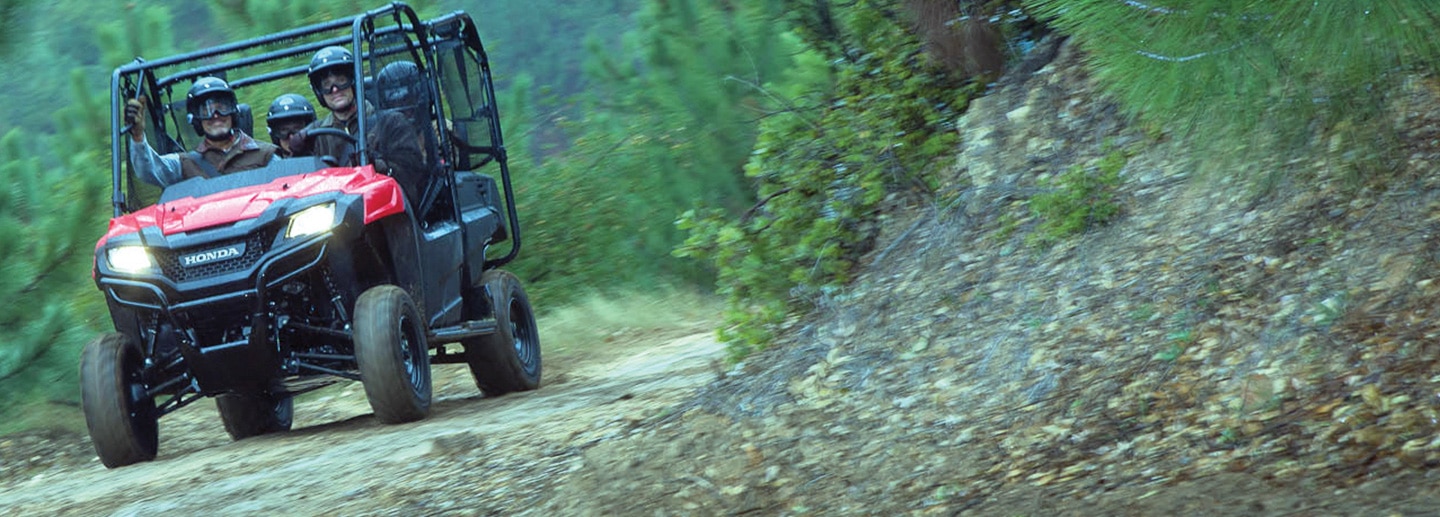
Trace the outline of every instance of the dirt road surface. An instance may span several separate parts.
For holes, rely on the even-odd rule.
[[[679,400],[715,377],[721,347],[708,332],[664,341],[644,340],[610,344],[604,351],[547,358],[544,385],[537,391],[484,399],[464,365],[436,365],[434,402],[429,419],[391,427],[375,421],[359,383],[347,382],[309,394],[297,402],[294,430],[232,443],[224,430],[209,398],[161,419],[160,453],[156,461],[112,470],[103,467],[82,439],[66,437],[31,446],[12,438],[0,444],[0,458],[12,464],[0,471],[0,515],[419,515],[479,515],[524,513],[553,490],[558,477],[579,468],[580,454],[589,446],[624,435],[645,420],[660,417]]]

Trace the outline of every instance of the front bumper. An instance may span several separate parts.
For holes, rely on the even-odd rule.
[[[277,203],[258,217],[217,228],[166,235],[154,227],[143,228],[140,232],[111,240],[96,255],[96,285],[119,305],[135,309],[171,314],[224,308],[226,312],[247,308],[250,313],[262,312],[265,291],[314,269],[325,261],[328,250],[336,239],[348,239],[356,234],[364,202],[357,196],[334,195]],[[328,202],[335,202],[338,224],[329,231],[290,239],[284,235],[289,216],[309,207]],[[154,267],[142,272],[121,272],[110,268],[105,258],[106,248],[137,244],[145,247],[153,257]],[[232,255],[187,265],[182,262],[187,258],[206,254],[208,250],[239,250]]]

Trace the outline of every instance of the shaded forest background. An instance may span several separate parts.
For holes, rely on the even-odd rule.
[[[1125,2],[1106,0],[731,0],[494,1],[424,0],[411,2],[425,17],[463,8],[477,19],[497,76],[526,247],[515,267],[541,312],[586,295],[675,288],[714,291],[728,300],[723,335],[736,358],[768,344],[777,325],[844,284],[877,237],[879,215],[899,205],[953,206],[958,191],[938,189],[935,177],[962,142],[954,127],[971,97],[982,95],[1001,72],[1021,66],[1042,37],[1073,36],[1089,54],[1098,78],[1156,138],[1190,139],[1220,162],[1258,155],[1332,154],[1339,172],[1357,183],[1385,180],[1388,141],[1379,116],[1386,92],[1429,72],[1437,53],[1437,8],[1406,1],[1375,6],[1284,0],[1260,6],[1236,0]],[[0,416],[0,432],[39,424],[56,414],[77,414],[77,359],[84,342],[111,324],[89,274],[93,245],[109,218],[109,72],[137,56],[157,57],[352,14],[378,6],[378,2],[249,0],[106,2],[98,0],[0,0],[0,179],[0,300]],[[1056,220],[1103,201],[1061,188],[1031,207]],[[1252,178],[1260,195],[1274,178]],[[1057,233],[1085,231],[1090,218]],[[271,99],[242,99],[259,107]]]

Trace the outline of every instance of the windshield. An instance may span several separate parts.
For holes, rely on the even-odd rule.
[[[196,177],[171,185],[163,190],[157,202],[164,203],[189,197],[198,197],[239,188],[266,184],[280,178],[314,172],[330,166],[315,157],[298,157],[294,158],[277,158],[265,167],[232,173],[209,179]]]

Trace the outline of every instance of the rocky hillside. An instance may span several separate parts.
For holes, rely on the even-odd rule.
[[[1440,464],[1440,351],[1435,308],[1440,296],[1440,178],[1440,104],[1435,81],[1421,78],[1392,98],[1396,135],[1406,149],[1396,169],[1356,174],[1329,157],[1224,169],[1167,137],[1165,128],[1143,130],[1129,124],[1086,76],[1078,50],[1053,41],[1041,61],[1009,75],[958,122],[963,140],[941,202],[908,205],[898,200],[862,275],[846,293],[814,301],[813,313],[793,322],[783,343],[735,368],[689,403],[622,438],[589,448],[578,471],[539,507],[546,514],[636,514],[664,508],[664,513],[798,515],[934,513],[998,515],[1267,514],[1346,515],[1380,510],[1429,514],[1440,500],[1431,468]],[[1044,221],[1027,201],[1056,189],[1062,175],[1118,166],[1119,183],[1107,192],[1117,213],[1078,236],[1043,241]]]

